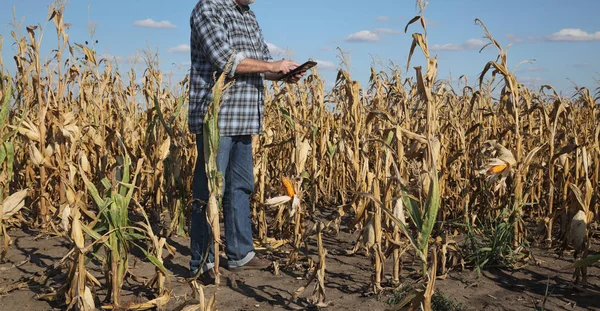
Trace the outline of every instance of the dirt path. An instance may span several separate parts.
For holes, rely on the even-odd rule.
[[[584,290],[575,288],[571,281],[571,272],[557,270],[571,262],[541,250],[535,250],[536,257],[540,262],[540,266],[530,265],[516,271],[490,269],[483,272],[480,279],[474,271],[455,271],[450,273],[448,279],[436,281],[436,287],[448,300],[460,302],[469,310],[541,310],[535,305],[541,306],[548,285],[549,296],[545,304],[545,310],[600,310],[600,270],[597,266],[589,269],[589,286]],[[45,285],[32,279],[57,262],[67,253],[69,245],[60,237],[41,238],[35,239],[36,232],[11,231],[14,243],[10,248],[5,263],[0,264],[0,288],[21,283],[21,287],[7,294],[0,291],[0,310],[40,310],[65,309],[57,304],[35,299],[36,295],[46,292],[49,287],[58,288],[62,282],[59,271]],[[220,287],[210,286],[206,288],[207,297],[215,292],[218,310],[299,310],[310,309],[306,300],[312,293],[314,283],[307,287],[304,293],[298,301],[290,303],[291,294],[306,282],[301,271],[282,270],[278,277],[269,271],[237,272],[233,278],[228,273]],[[328,249],[326,286],[327,300],[332,304],[327,310],[383,310],[391,306],[386,302],[394,295],[389,291],[379,296],[366,296],[371,275],[370,260],[363,255],[347,256],[346,250],[351,249],[356,236],[341,231],[337,236],[324,236],[324,245]],[[164,264],[173,275],[170,279],[172,294],[167,310],[174,310],[190,298],[191,289],[182,279],[187,276],[189,254],[187,238],[175,237],[169,241],[177,250],[177,256]],[[140,283],[132,280],[125,285],[122,301],[146,301],[153,293],[142,287]],[[151,276],[155,269],[148,263],[132,255],[131,263],[133,273],[142,278]],[[417,261],[412,268],[408,261],[404,271],[405,283],[413,282],[407,275],[414,273]],[[104,283],[99,267],[91,261],[87,266]],[[104,289],[96,289],[96,294],[102,299],[106,293]],[[279,260],[278,254],[268,254],[269,259]],[[311,241],[310,249],[314,251],[315,245]],[[392,262],[388,262],[386,271],[390,268]]]

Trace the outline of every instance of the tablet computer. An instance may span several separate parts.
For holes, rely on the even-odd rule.
[[[317,62],[312,61],[308,61],[290,71],[286,74],[283,75],[278,79],[283,80],[287,79],[299,73],[307,70],[317,65]]]

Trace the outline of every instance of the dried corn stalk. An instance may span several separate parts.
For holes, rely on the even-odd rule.
[[[221,202],[223,183],[223,174],[217,169],[217,155],[220,141],[220,137],[218,123],[218,114],[224,92],[226,91],[228,85],[225,84],[225,75],[223,72],[217,80],[213,88],[213,99],[208,108],[205,118],[203,128],[203,145],[205,164],[208,183],[209,196],[206,208],[206,216],[211,229],[214,245],[214,260],[215,282],[218,286],[220,282],[219,268],[220,254],[219,250],[222,243],[220,236],[220,227],[219,212],[221,209]]]
[[[315,285],[312,296],[307,300],[313,305],[319,307],[326,307],[330,304],[326,302],[325,285],[326,262],[327,250],[323,247],[322,238],[322,233],[325,227],[323,223],[320,222],[315,225],[317,233],[317,244],[319,257],[319,261],[307,281],[305,285],[297,289],[292,296],[292,301],[296,301],[308,286],[316,279]]]
[[[15,193],[6,198],[0,205],[0,221],[1,233],[3,237],[3,242],[2,251],[0,256],[0,260],[4,260],[9,246],[12,242],[12,240],[6,231],[5,222],[9,221],[12,215],[13,215],[23,208],[25,204],[25,199],[28,194],[28,190],[26,189]]]

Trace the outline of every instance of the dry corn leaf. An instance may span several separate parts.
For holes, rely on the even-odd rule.
[[[292,197],[285,195],[284,196],[280,196],[272,198],[265,200],[264,205],[272,207],[278,206],[282,204],[286,203],[292,200]]]
[[[586,237],[587,233],[587,223],[586,214],[583,210],[579,210],[572,219],[569,228],[568,236],[567,240],[569,245],[573,247],[577,251],[582,250]]]
[[[91,169],[90,164],[86,155],[83,151],[81,152],[80,153],[80,164],[83,171],[89,174],[91,174]]]
[[[156,298],[146,302],[137,304],[134,304],[128,307],[127,310],[136,310],[141,311],[145,310],[156,309],[156,308],[161,309],[168,304],[168,303],[170,299],[170,294],[169,292],[165,292],[160,296]]]
[[[40,142],[40,136],[39,129],[30,122],[23,120],[21,125],[23,126],[18,127],[18,132],[23,135],[27,136],[30,140],[37,142]]]
[[[28,195],[28,191],[29,190],[25,189],[12,194],[3,201],[0,207],[0,220],[6,220],[23,208],[25,203],[25,199]]]
[[[83,250],[85,247],[85,240],[82,229],[82,225],[80,219],[80,215],[78,211],[76,210],[71,223],[71,237],[73,241],[74,241],[78,249]]]
[[[12,284],[0,287],[0,295],[4,295],[8,294],[13,291],[25,288],[27,288],[28,283],[26,282],[17,282]]]
[[[53,155],[54,151],[54,146],[52,144],[48,144],[45,149],[44,153],[44,157],[46,158],[50,158]]]
[[[63,211],[61,214],[61,223],[62,227],[65,232],[69,232],[70,224],[70,220],[69,218],[71,214],[71,208],[68,204],[63,210]]]
[[[161,145],[159,149],[160,157],[161,158],[159,158],[161,162],[165,160],[168,156],[170,151],[171,141],[171,140],[170,136],[167,136],[167,138]]]
[[[37,147],[33,145],[29,145],[29,155],[32,161],[36,166],[40,166],[44,162],[44,158],[42,154]]]
[[[306,162],[309,154],[312,150],[312,146],[311,148],[310,143],[308,140],[297,141],[297,144],[295,158],[296,172],[299,176],[302,172],[304,172]]]
[[[83,297],[79,297],[82,298],[82,309],[86,311],[90,310],[88,311],[96,310],[94,299],[94,298],[89,287],[87,285],[85,288]]]

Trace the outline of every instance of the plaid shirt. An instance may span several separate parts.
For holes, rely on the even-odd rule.
[[[224,71],[229,60],[233,61],[227,73],[226,82],[234,80],[234,84],[223,94],[223,102],[219,111],[219,124],[220,135],[225,136],[261,134],[262,130],[264,106],[264,74],[253,74],[235,75],[236,68],[245,57],[267,61],[272,59],[255,16],[248,6],[239,6],[235,0],[200,0],[195,7],[190,17],[191,35],[191,63],[189,98],[189,111],[188,126],[190,131],[195,134],[201,134],[204,119],[209,103],[213,100],[212,89],[216,77]]]

